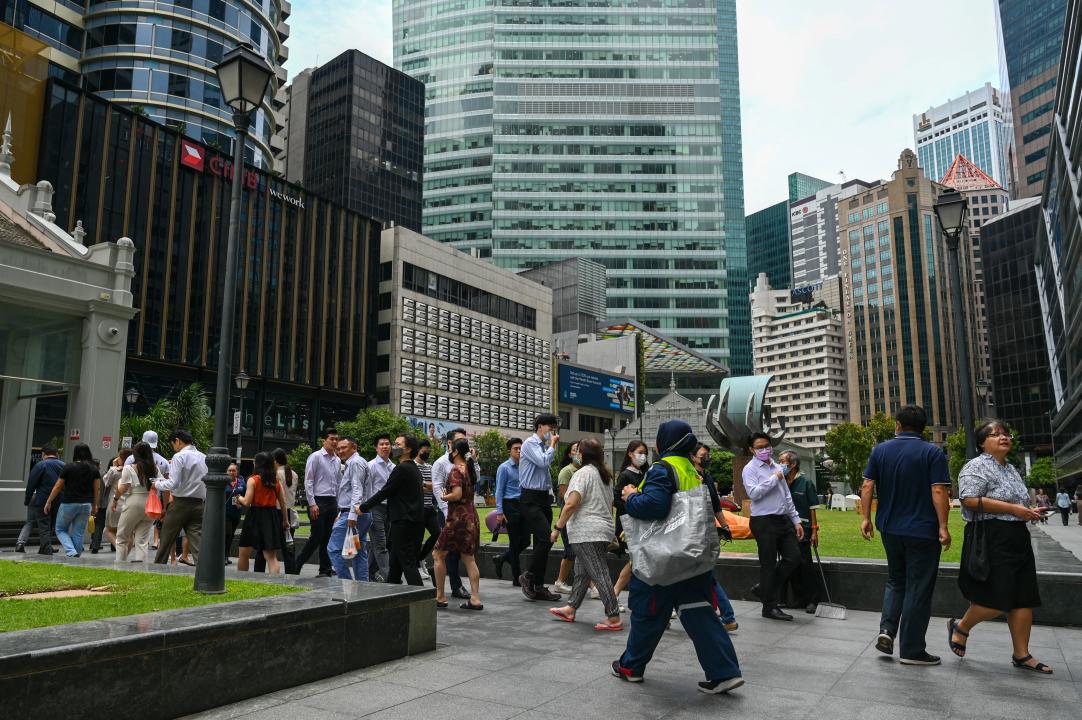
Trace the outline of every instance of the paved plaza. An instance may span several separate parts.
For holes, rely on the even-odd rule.
[[[486,610],[477,614],[454,609],[439,612],[439,649],[434,652],[290,689],[195,716],[206,720],[242,717],[252,720],[335,718],[482,720],[566,718],[608,720],[711,718],[803,718],[900,720],[938,718],[1028,718],[1076,720],[1082,716],[1082,629],[1034,627],[1032,647],[1036,656],[1055,667],[1055,677],[1046,678],[1011,668],[1007,626],[989,622],[975,630],[967,659],[955,659],[946,648],[945,618],[934,618],[929,632],[930,650],[944,657],[944,665],[931,668],[900,666],[871,647],[878,627],[878,614],[852,611],[846,621],[819,619],[800,613],[792,624],[762,619],[753,603],[735,602],[741,628],[734,638],[747,684],[728,696],[708,696],[695,691],[701,676],[691,644],[676,622],[665,636],[642,685],[630,685],[610,676],[609,664],[622,650],[627,633],[596,633],[591,626],[602,617],[601,603],[587,600],[575,626],[552,621],[544,603],[527,603],[509,582],[484,581],[481,589]]]

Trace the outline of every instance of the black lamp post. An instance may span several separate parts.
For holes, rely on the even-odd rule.
[[[961,279],[960,240],[966,226],[968,205],[964,196],[956,190],[951,190],[940,195],[934,207],[938,222],[947,242],[952,288],[952,301],[959,379],[959,394],[961,402],[962,425],[964,430],[966,460],[975,456],[973,390],[970,377],[969,350],[965,328]]]
[[[134,404],[139,399],[139,392],[133,385],[125,391],[124,396],[127,406],[127,415],[129,419],[128,428],[128,432],[131,432],[130,419],[133,415]],[[131,439],[134,446],[134,438]]]
[[[234,111],[233,121],[236,132],[232,170],[232,187],[224,275],[216,385],[213,445],[207,455],[207,495],[204,506],[203,535],[195,576],[195,591],[209,594],[224,594],[224,492],[228,479],[226,471],[231,461],[227,445],[231,357],[233,336],[239,218],[246,139],[252,116],[264,99],[274,69],[248,45],[240,45],[225,55],[221,62],[215,67],[223,99]]]
[[[236,460],[239,466],[241,460],[242,448],[242,440],[244,416],[243,413],[243,402],[245,393],[250,381],[250,377],[242,370],[234,379],[237,388],[239,392],[239,411],[240,422],[238,427],[237,450],[237,456]]]

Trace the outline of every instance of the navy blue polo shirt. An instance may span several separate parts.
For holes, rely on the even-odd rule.
[[[896,437],[874,447],[863,476],[875,482],[878,505],[875,520],[876,527],[881,533],[929,539],[938,539],[938,520],[932,500],[932,485],[950,485],[947,457],[942,449],[924,440],[917,433],[901,432]]]

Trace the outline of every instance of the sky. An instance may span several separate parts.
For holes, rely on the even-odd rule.
[[[889,177],[903,148],[914,146],[912,115],[998,80],[994,0],[737,0],[746,213],[751,213],[787,198],[787,174],[797,171],[837,183],[842,178],[872,180]],[[288,74],[327,62],[346,50],[354,47],[388,64],[393,63],[391,0],[295,0],[290,19]]]

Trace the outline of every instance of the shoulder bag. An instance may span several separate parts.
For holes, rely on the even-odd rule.
[[[991,564],[989,554],[986,525],[983,508],[983,497],[978,499],[977,514],[972,522],[972,530],[963,560],[966,571],[973,579],[979,582],[986,582],[990,576]]]

